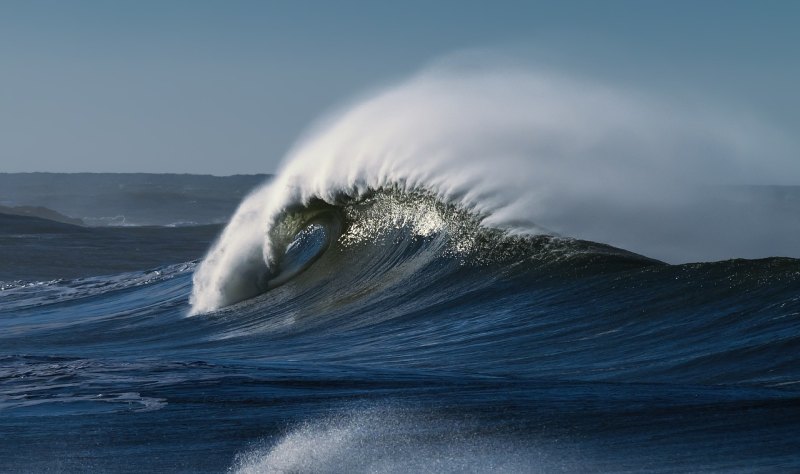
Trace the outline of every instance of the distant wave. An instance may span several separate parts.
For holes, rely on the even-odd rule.
[[[375,191],[390,190],[401,195],[420,193],[465,215],[482,228],[496,230],[507,236],[563,235],[602,242],[663,258],[686,260],[698,255],[672,245],[685,237],[694,249],[717,245],[718,239],[704,224],[713,208],[697,211],[700,184],[724,184],[752,176],[753,167],[744,163],[758,141],[748,141],[749,133],[732,122],[695,109],[690,112],[674,104],[590,82],[522,68],[472,69],[441,67],[424,72],[400,84],[363,99],[323,120],[290,152],[275,179],[246,198],[195,274],[191,313],[211,311],[263,292],[280,272],[279,259],[310,217],[308,213],[361,200]],[[434,219],[416,227],[421,235],[449,224]],[[746,234],[757,226],[742,222],[735,232],[717,229],[730,235]]]

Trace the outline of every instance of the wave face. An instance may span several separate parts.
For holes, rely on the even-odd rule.
[[[268,255],[267,264],[251,252],[244,263],[239,262],[233,270],[238,273],[223,282],[213,301],[228,304],[247,299],[286,284],[319,293],[312,300],[330,298],[341,293],[371,293],[374,281],[381,280],[379,288],[396,288],[411,287],[432,278],[436,281],[483,266],[528,267],[537,272],[556,272],[556,268],[580,266],[584,260],[598,260],[597,269],[655,264],[654,260],[601,244],[547,235],[517,235],[484,226],[479,218],[453,204],[446,204],[431,194],[393,189],[360,193],[360,197],[347,199],[347,204],[332,205],[320,200],[281,215],[281,219],[271,225],[268,242],[272,249],[279,248],[284,253]],[[208,259],[197,271],[194,278],[193,311],[205,309],[202,283],[207,271]],[[301,272],[313,264],[315,270],[305,275]],[[262,249],[258,242],[251,242],[254,249]],[[239,229],[234,224],[227,231]]]
[[[513,235],[557,234],[611,244],[672,262],[738,257],[767,257],[777,247],[786,255],[800,255],[800,244],[780,236],[795,235],[800,226],[788,213],[768,219],[763,212],[730,212],[743,206],[709,195],[708,186],[743,182],[779,176],[764,151],[751,126],[712,114],[667,103],[564,76],[513,69],[467,71],[442,66],[362,100],[323,121],[291,151],[275,179],[245,199],[226,230],[195,273],[192,314],[214,310],[264,292],[278,270],[279,260],[299,223],[288,222],[323,202],[341,211],[343,205],[380,190],[394,190],[401,194],[424,193],[469,215],[482,226]],[[747,156],[759,156],[754,164]]]

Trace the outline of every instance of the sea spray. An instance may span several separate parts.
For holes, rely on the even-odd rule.
[[[707,113],[589,81],[522,68],[460,70],[437,67],[355,103],[322,121],[291,150],[274,180],[246,198],[195,274],[191,314],[210,311],[264,292],[279,256],[287,239],[276,239],[274,229],[286,214],[317,199],[333,205],[386,187],[406,192],[424,192],[479,218],[482,225],[512,234],[533,235],[548,232],[599,241],[673,261],[696,259],[698,254],[670,245],[675,235],[691,237],[693,249],[717,246],[719,234],[747,236],[754,226],[738,221],[733,232],[728,218],[723,229],[706,229],[702,224],[714,207],[696,210],[706,185],[743,182],[754,168],[746,165],[760,142],[729,120]],[[772,172],[764,160],[762,176]]]

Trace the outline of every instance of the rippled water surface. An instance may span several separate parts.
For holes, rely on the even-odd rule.
[[[140,271],[72,279],[3,281],[0,305],[0,470],[13,472],[150,471],[187,472],[465,472],[800,471],[800,262],[783,258],[670,265],[600,244],[545,236],[513,237],[484,229],[462,213],[425,196],[380,193],[337,208],[319,204],[286,218],[284,251],[246,299],[222,309],[189,316],[195,261],[179,262]]]

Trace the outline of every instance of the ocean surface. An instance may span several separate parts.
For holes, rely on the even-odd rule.
[[[3,196],[6,205],[39,205],[97,225],[148,223],[179,227],[81,227],[20,216],[3,218],[0,239],[0,472],[460,473],[465,472],[800,472],[800,259],[800,188],[757,186],[744,193],[737,184],[795,184],[750,127],[673,101],[664,104],[621,89],[519,68],[489,72],[435,68],[356,101],[317,123],[288,153],[273,179],[253,190],[253,178],[206,179],[76,176],[39,201]],[[88,187],[69,199],[86,182],[109,179],[100,195]],[[48,191],[57,176],[29,176]],[[114,201],[133,212],[118,220]],[[99,218],[85,213],[100,205]]]
[[[0,472],[745,472],[800,471],[800,261],[788,257],[672,265],[599,243],[551,236],[515,236],[483,227],[471,214],[426,195],[391,190],[371,193],[339,205],[317,202],[284,217],[283,226],[291,236],[261,292],[224,308],[188,316],[198,257],[157,265],[145,271],[120,271],[76,278],[31,279],[4,277],[0,292]],[[93,238],[98,246],[119,246],[119,238],[106,230],[59,225],[59,232],[19,234],[17,265],[29,274],[57,272],[30,241],[46,247]],[[161,228],[163,242],[210,243],[207,228]],[[118,264],[138,258],[133,252],[117,251]],[[160,256],[167,262],[176,252],[167,245]],[[128,240],[152,241],[131,232]]]

